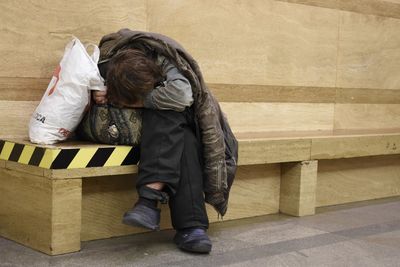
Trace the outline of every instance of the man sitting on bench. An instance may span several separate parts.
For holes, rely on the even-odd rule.
[[[148,55],[144,51],[129,48],[119,51],[109,62],[99,65],[102,76],[106,78],[107,92],[94,92],[95,103],[102,104],[107,103],[120,107],[144,108],[142,115],[142,136],[140,148],[140,160],[137,187],[139,198],[135,206],[124,215],[123,223],[134,226],[139,226],[158,231],[160,220],[160,210],[157,206],[158,202],[170,204],[172,226],[177,230],[174,240],[180,249],[191,252],[206,253],[211,251],[212,244],[206,233],[208,226],[208,220],[203,192],[203,172],[201,152],[201,144],[195,130],[194,114],[192,109],[193,97],[190,83],[171,62],[164,57],[156,54]]]

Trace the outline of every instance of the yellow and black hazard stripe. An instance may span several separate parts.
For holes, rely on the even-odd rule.
[[[124,146],[104,147],[63,148],[49,148],[26,144],[15,143],[10,141],[0,140],[0,159],[39,167],[49,169],[70,169],[81,168],[100,167],[121,166],[138,164],[139,159],[139,147]]]

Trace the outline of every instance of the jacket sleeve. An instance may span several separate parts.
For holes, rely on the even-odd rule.
[[[159,57],[158,61],[161,61],[161,65],[163,72],[166,76],[166,80],[159,86],[154,89],[148,94],[144,100],[144,107],[146,108],[162,110],[174,110],[179,112],[184,111],[186,107],[190,107],[194,101],[193,96],[192,89],[190,83],[180,72],[177,68],[164,57]]]

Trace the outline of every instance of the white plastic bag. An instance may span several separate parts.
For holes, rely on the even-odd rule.
[[[100,53],[99,49],[95,44],[93,54],[89,55],[79,39],[75,38],[67,44],[63,57],[59,65],[56,69],[45,93],[31,118],[29,126],[29,135],[31,142],[41,144],[53,144],[59,141],[66,140],[79,124],[84,114],[85,109],[89,103],[90,99],[90,90],[105,90],[104,81],[99,72],[97,65]]]

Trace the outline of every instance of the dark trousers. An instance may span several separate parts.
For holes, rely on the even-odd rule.
[[[158,110],[144,109],[142,116],[142,131],[140,151],[139,174],[138,173],[137,186],[139,196],[163,201],[167,192],[169,199],[169,205],[171,213],[172,226],[176,229],[182,229],[190,227],[201,227],[208,228],[208,219],[205,207],[203,191],[203,178],[201,156],[201,145],[196,137],[192,111],[188,109],[183,112],[179,112],[166,110]],[[166,185],[162,193],[144,186],[153,182],[164,182]]]

